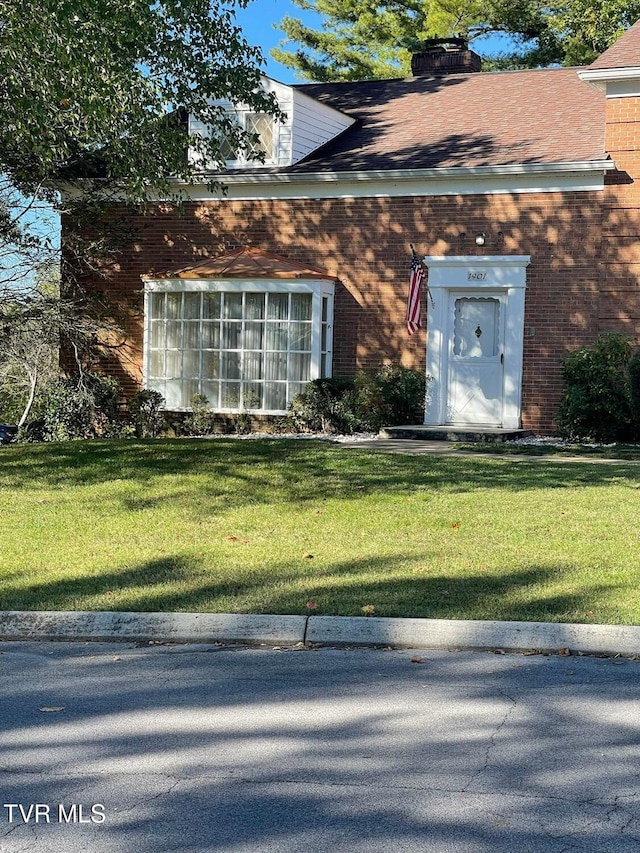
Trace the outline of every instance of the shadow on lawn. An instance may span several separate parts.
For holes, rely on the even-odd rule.
[[[268,502],[305,501],[334,497],[347,498],[376,493],[399,493],[418,490],[462,493],[481,488],[513,491],[587,486],[605,486],[622,481],[640,489],[640,467],[622,464],[539,461],[516,461],[503,458],[491,458],[386,454],[367,450],[347,449],[314,440],[214,440],[96,441],[8,447],[0,451],[0,485],[18,490],[40,488],[107,484],[116,480],[146,487],[152,482],[157,490],[162,488],[162,478],[198,477],[197,482],[184,484],[205,501],[225,500],[226,506]],[[177,494],[130,496],[132,510],[176,498]]]
[[[498,576],[479,572],[461,577],[431,574],[427,568],[391,578],[386,573],[391,558],[387,556],[356,563],[344,562],[302,574],[299,563],[266,566],[262,571],[248,570],[232,576],[219,576],[196,557],[169,556],[120,570],[106,571],[98,575],[31,583],[6,583],[0,598],[0,610],[107,610],[130,611],[243,612],[286,614],[306,614],[309,599],[317,604],[314,615],[362,615],[362,606],[373,605],[377,616],[496,619],[501,620],[585,622],[599,621],[599,612],[612,586],[601,584],[568,594],[549,593],[544,587],[561,577],[570,575],[570,567],[562,564],[528,565],[515,572]]]

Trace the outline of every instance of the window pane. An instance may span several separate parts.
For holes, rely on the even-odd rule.
[[[219,378],[220,374],[220,356],[218,352],[203,351],[202,356],[202,374],[203,378]]]
[[[181,311],[182,293],[166,293],[166,315],[167,319],[178,319],[181,315]]]
[[[182,323],[179,321],[168,321],[166,324],[166,344],[167,348],[178,348],[181,343],[181,329]]]
[[[311,294],[292,294],[291,299],[291,320],[312,320],[312,298]]]
[[[256,352],[245,352],[244,357],[244,365],[243,378],[248,379],[262,379],[262,353]]]
[[[268,294],[268,298],[267,319],[288,319],[288,294]]]
[[[225,293],[223,303],[223,317],[229,319],[242,319],[242,293]]]
[[[195,350],[185,350],[183,354],[183,366],[182,373],[183,377],[197,378],[199,375],[199,351]]]
[[[298,350],[311,351],[311,324],[305,323],[290,323],[290,343],[289,345],[291,350]]]
[[[165,384],[165,404],[167,409],[171,409],[182,408],[182,384],[180,380],[172,379],[174,380],[167,380]]]
[[[153,319],[163,319],[165,315],[165,293],[153,293],[149,295],[149,316]]]
[[[247,349],[262,349],[264,324],[257,322],[245,322],[244,341],[244,347]]]
[[[202,317],[205,319],[216,319],[220,317],[221,305],[221,294],[217,292],[215,293],[203,293],[203,304]]]
[[[182,346],[186,348],[198,348],[200,345],[200,323],[193,321],[183,323],[183,335]]]
[[[243,387],[243,393],[242,406],[246,409],[258,409],[262,408],[262,395],[263,391],[261,383],[245,383]]]
[[[223,408],[238,408],[240,401],[240,382],[221,382],[221,395],[220,406]]]
[[[264,389],[263,405],[266,410],[286,410],[286,383],[265,382]]]
[[[286,379],[287,363],[287,357],[286,353],[265,353],[264,359],[265,369],[265,378],[270,379]]]
[[[310,354],[290,354],[289,358],[288,379],[292,381],[309,381],[310,377],[311,358]]]
[[[246,319],[254,320],[256,319],[264,319],[265,294],[259,293],[246,293],[245,298],[245,315]]]
[[[202,393],[206,396],[211,408],[219,408],[219,382],[205,381],[202,384]]]
[[[201,297],[200,293],[186,292],[184,294],[183,315],[185,319],[199,319],[200,315],[200,307]]]
[[[150,346],[156,348],[164,347],[165,343],[165,326],[164,321],[158,320],[151,322]]]
[[[273,159],[274,139],[274,121],[273,117],[265,113],[245,113],[245,131],[258,135],[258,140],[247,149],[245,157],[249,160],[255,159],[259,153],[263,153],[267,159]]]
[[[268,323],[266,326],[266,349],[271,350],[286,350],[288,338],[288,323]]]
[[[149,364],[149,373],[150,377],[164,377],[164,351],[153,351],[150,353]]]
[[[218,322],[203,322],[201,337],[202,347],[206,349],[217,349],[220,345],[220,326]]]
[[[303,392],[306,386],[306,383],[295,383],[291,382],[289,385],[289,399],[290,401]]]
[[[238,322],[224,322],[222,325],[222,349],[236,349],[240,348],[240,342],[241,324]]]
[[[221,376],[226,379],[240,379],[241,375],[240,370],[240,362],[241,354],[238,352],[222,352],[221,357]]]
[[[164,401],[165,397],[165,382],[161,380],[157,379],[150,379],[148,383],[148,388],[162,394]]]
[[[191,408],[194,396],[199,393],[199,382],[196,380],[188,380],[183,382],[182,393],[182,408]]]
[[[181,352],[177,350],[168,350],[166,353],[166,358],[165,369],[167,378],[180,378],[182,371],[182,363]]]

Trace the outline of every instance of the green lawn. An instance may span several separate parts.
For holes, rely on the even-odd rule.
[[[373,608],[376,615],[623,623],[640,625],[640,464],[387,454],[336,447],[316,440],[208,440],[104,441],[1,447],[0,453],[0,609],[176,610],[306,614],[308,601],[317,602],[316,614],[356,615]]]

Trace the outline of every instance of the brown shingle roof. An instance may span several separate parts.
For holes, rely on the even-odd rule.
[[[590,68],[595,70],[630,67],[640,67],[640,21],[638,21],[617,40],[613,45],[591,64]]]
[[[397,80],[302,85],[295,88],[358,119],[349,129],[287,171],[296,172],[494,166],[510,164],[543,164],[604,159],[604,95],[579,80],[575,69],[561,69],[459,74]]]
[[[338,280],[336,277],[281,256],[252,247],[244,247],[228,253],[202,261],[198,264],[173,271],[151,276],[142,276],[143,279],[167,278],[190,279],[241,279],[248,278],[255,279],[266,278],[291,279],[309,279]]]

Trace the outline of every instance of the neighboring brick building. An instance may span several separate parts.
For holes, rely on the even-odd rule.
[[[426,422],[551,429],[560,393],[560,359],[565,351],[590,342],[603,330],[621,331],[640,342],[640,22],[589,68],[477,73],[475,55],[464,49],[433,48],[415,61],[414,77],[404,80],[286,86],[264,78],[289,115],[284,126],[239,110],[239,120],[260,133],[267,164],[232,162],[221,177],[228,189],[225,196],[194,187],[180,216],[164,209],[134,221],[140,237],[121,260],[112,291],[132,311],[128,342],[110,366],[131,389],[142,384],[163,391],[169,409],[187,409],[193,392],[205,393],[218,412],[280,413],[306,380],[325,374],[346,375],[393,360],[428,372],[433,378]],[[411,242],[425,263],[432,299],[423,292],[424,328],[408,338],[405,321]]]

